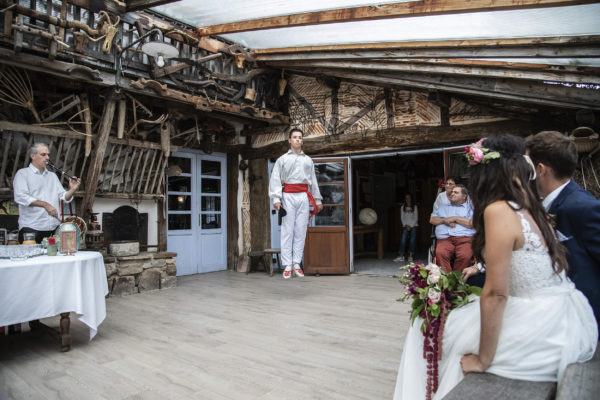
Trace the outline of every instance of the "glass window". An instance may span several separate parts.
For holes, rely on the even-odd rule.
[[[221,226],[221,215],[219,214],[203,214],[201,219],[202,223],[202,229],[219,229]]]
[[[202,204],[201,211],[221,211],[221,199],[220,197],[212,196],[202,196]]]
[[[338,206],[325,206],[321,212],[315,216],[315,226],[345,226],[345,208]]]
[[[221,179],[202,178],[201,189],[202,193],[220,193]]]
[[[168,191],[175,192],[189,192],[191,188],[191,177],[181,176],[175,177],[168,177]]]
[[[345,204],[345,199],[344,184],[332,184],[330,185],[319,185],[319,189],[321,194],[323,198],[322,203],[325,204]]]
[[[344,181],[344,162],[329,162],[325,163],[315,163],[315,171],[318,182],[322,183],[334,181]]]
[[[217,176],[221,176],[221,163],[217,161],[212,161],[202,160],[201,165],[202,170],[201,173],[203,175]]]
[[[178,157],[170,157],[168,161],[168,168],[170,168],[173,170],[178,172],[176,166],[177,166],[181,169],[181,173],[185,173],[190,174],[191,172],[191,160],[190,158]]]
[[[168,194],[168,211],[191,211],[191,196],[187,195],[178,195]]]
[[[168,230],[187,230],[191,229],[191,214],[168,214]]]

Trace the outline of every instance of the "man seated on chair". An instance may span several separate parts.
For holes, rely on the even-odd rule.
[[[473,255],[471,247],[471,239],[475,232],[472,225],[473,209],[469,202],[467,202],[468,192],[464,185],[458,184],[452,190],[449,198],[451,203],[440,206],[436,211],[431,214],[430,223],[436,227],[435,232],[437,241],[436,246],[436,263],[447,273],[453,270],[459,270],[461,271],[470,265]],[[451,264],[452,256],[455,256],[453,268]]]

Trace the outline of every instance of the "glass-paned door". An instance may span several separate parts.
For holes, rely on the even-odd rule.
[[[346,274],[350,273],[349,209],[348,158],[331,159],[314,159],[315,171],[321,194],[323,198],[323,210],[314,217],[308,229],[304,257],[304,265],[306,273],[333,274]]]
[[[173,154],[169,159],[167,173],[167,249],[177,253],[177,275],[185,275],[226,269],[226,216],[223,207],[226,202],[226,176],[225,172],[226,158],[224,154],[214,154],[208,155],[184,151]]]

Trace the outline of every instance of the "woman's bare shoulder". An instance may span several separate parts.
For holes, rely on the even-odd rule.
[[[514,214],[514,210],[510,207],[506,201],[500,200],[489,204],[484,210],[484,216],[495,216],[499,214],[507,214],[509,213]]]

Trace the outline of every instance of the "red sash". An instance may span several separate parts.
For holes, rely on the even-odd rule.
[[[308,184],[294,184],[284,183],[283,192],[288,193],[297,193],[306,192],[309,200],[313,207],[313,211],[309,215],[317,215],[318,211],[316,202],[312,195],[308,190]]]

